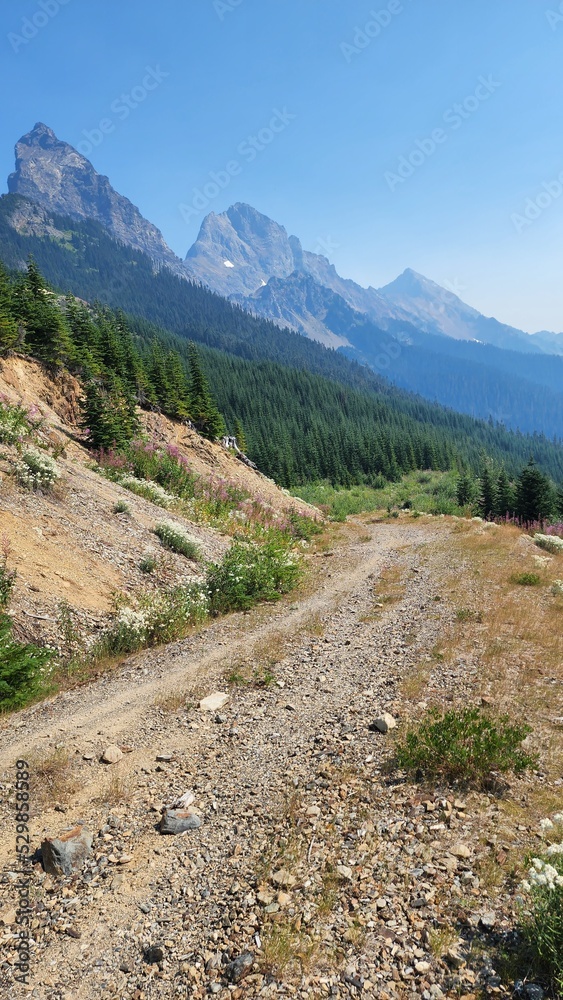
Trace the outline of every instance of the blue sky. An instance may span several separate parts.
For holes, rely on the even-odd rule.
[[[341,273],[365,284],[384,285],[408,266],[453,289],[478,309],[521,328],[563,330],[561,279],[563,232],[563,3],[558,0],[252,0],[173,0],[116,3],[108,0],[5,0],[0,11],[1,81],[5,97],[1,122],[0,172],[5,178],[13,168],[13,144],[38,121],[45,121],[62,138],[89,151],[92,162],[158,226],[173,249],[184,257],[207,210],[220,212],[236,201],[247,201],[298,234],[308,250],[325,248]],[[105,118],[107,134],[91,134]]]

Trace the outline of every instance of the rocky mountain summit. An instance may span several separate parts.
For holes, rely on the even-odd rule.
[[[93,219],[102,224],[115,238],[137,250],[145,252],[159,265],[164,265],[177,274],[187,277],[186,269],[167,244],[158,228],[145,219],[131,201],[115,191],[107,177],[98,173],[90,162],[69,144],[58,139],[54,132],[42,123],[37,123],[32,130],[21,138],[15,146],[16,169],[8,178],[8,192],[24,196],[50,212],[80,220]]]
[[[292,308],[297,274],[309,277],[308,288],[312,290],[312,283],[341,297],[348,306],[385,325],[390,320],[399,319],[408,320],[407,314],[399,307],[390,306],[374,288],[365,289],[350,279],[343,279],[325,256],[304,250],[298,237],[288,234],[286,229],[249,205],[238,203],[221,214],[210,213],[203,222],[198,238],[188,252],[186,259],[190,269],[200,281],[226,297],[237,296],[237,300],[267,318],[278,320],[283,313],[288,324],[323,342],[331,341],[330,333],[319,322],[315,324]],[[270,281],[274,282],[271,293],[260,293]],[[282,283],[289,278],[287,287]],[[282,302],[285,293],[288,301]],[[315,328],[318,336],[312,335]]]

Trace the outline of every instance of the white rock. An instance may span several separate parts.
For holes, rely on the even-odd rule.
[[[466,845],[462,843],[458,843],[453,846],[450,850],[450,852],[454,857],[462,859],[467,859],[471,857],[471,852],[470,848]]]
[[[201,700],[199,705],[200,709],[204,711],[215,712],[224,707],[229,700],[229,694],[222,692],[215,692]]]
[[[375,720],[374,725],[377,730],[384,734],[397,727],[397,723],[393,716],[386,712]]]
[[[109,764],[113,764],[119,762],[123,757],[123,753],[119,747],[114,744],[110,744],[105,750],[102,756],[102,762]]]

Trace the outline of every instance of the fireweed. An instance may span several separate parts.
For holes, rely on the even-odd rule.
[[[220,477],[205,478],[192,472],[187,460],[175,445],[163,447],[151,441],[135,441],[119,452],[111,450],[98,452],[96,468],[107,477],[160,506],[171,509],[195,522],[220,529],[239,539],[266,540],[272,531],[280,532],[290,539],[310,539],[314,533],[320,530],[320,521],[297,509],[288,513],[279,513],[265,498],[252,496],[242,488]]]

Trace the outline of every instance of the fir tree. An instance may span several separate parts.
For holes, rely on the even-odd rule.
[[[489,464],[484,466],[480,479],[478,505],[481,516],[488,518],[493,516],[497,507],[497,486],[495,478]]]
[[[464,474],[459,478],[456,489],[456,501],[459,507],[465,507],[470,506],[475,502],[477,495],[477,487],[475,481],[469,474]]]
[[[71,335],[65,319],[55,300],[55,296],[45,283],[33,258],[28,259],[27,272],[17,287],[15,294],[15,300],[25,328],[25,350],[40,361],[58,368],[68,363],[74,357],[74,349]]]
[[[234,422],[234,436],[237,442],[237,446],[243,454],[247,454],[247,446],[248,448],[246,437],[243,426],[240,420],[237,417]]]
[[[41,670],[52,657],[52,650],[42,649],[32,645],[26,645],[13,641],[11,633],[12,622],[8,615],[2,614],[0,618],[0,712],[10,711],[21,707],[38,695],[42,686]]]
[[[189,344],[189,369],[190,375],[189,398],[189,407],[190,417],[196,428],[205,436],[213,440],[220,437],[224,433],[225,427],[224,421],[212,396],[207,379],[202,369],[198,351],[194,343]]]
[[[118,377],[111,373],[104,378],[98,377],[92,378],[86,383],[84,400],[82,408],[82,425],[87,433],[89,445],[97,449],[120,448],[132,439],[138,428],[138,422],[135,412],[134,403]]]
[[[514,509],[514,491],[506,471],[503,466],[498,474],[497,487],[496,504],[494,514],[500,517],[504,517],[513,513]]]
[[[555,505],[554,492],[549,480],[538,468],[532,457],[528,464],[521,472],[516,485],[516,513],[522,523],[528,523],[538,520],[542,521],[553,513]]]
[[[5,270],[0,262],[0,353],[3,353],[18,346],[19,336],[17,323],[14,317],[13,308],[13,298],[12,287]]]

